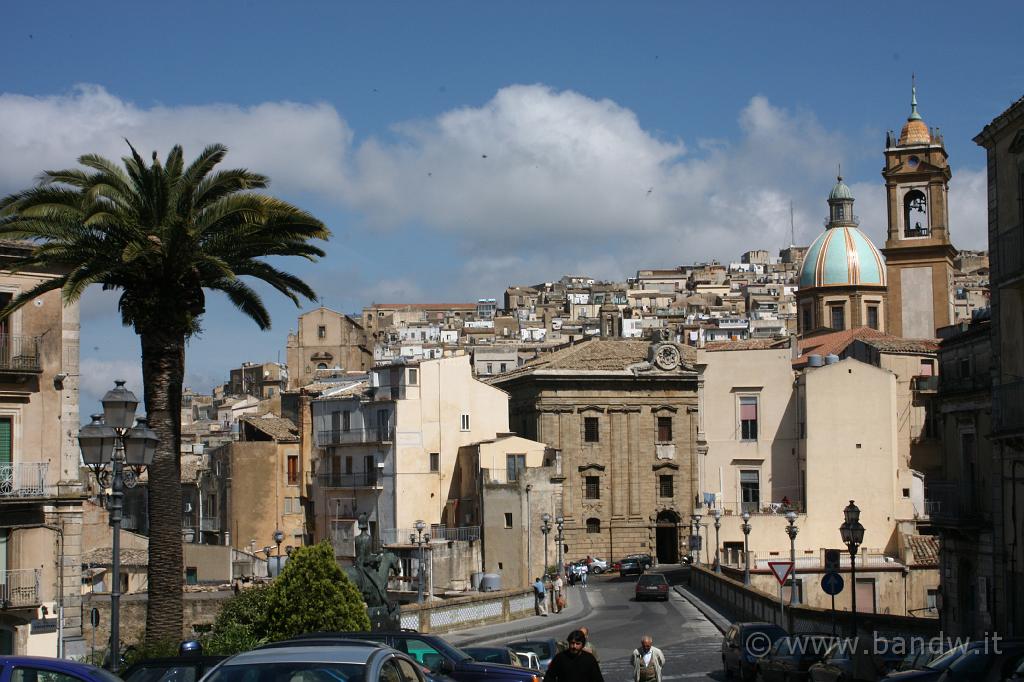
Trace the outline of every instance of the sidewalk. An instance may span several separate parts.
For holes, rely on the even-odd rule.
[[[677,584],[672,587],[677,593],[692,604],[710,622],[724,634],[732,623],[732,619],[724,612],[698,596],[685,585]]]
[[[474,627],[465,630],[448,632],[444,634],[445,639],[457,646],[466,646],[498,639],[513,640],[527,635],[536,639],[542,635],[562,639],[572,630],[574,625],[591,613],[592,608],[586,594],[587,590],[577,586],[570,586],[565,591],[568,606],[559,613],[549,613],[547,617],[533,615],[508,622]]]

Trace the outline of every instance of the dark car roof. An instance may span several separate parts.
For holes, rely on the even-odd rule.
[[[31,666],[44,667],[59,671],[63,671],[98,680],[114,680],[118,679],[109,672],[93,665],[64,659],[58,659],[46,657],[17,655],[5,655],[0,657],[0,666],[10,665],[15,666]]]

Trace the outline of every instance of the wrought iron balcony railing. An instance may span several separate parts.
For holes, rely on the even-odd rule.
[[[326,488],[373,488],[380,487],[384,478],[374,471],[365,472],[345,474],[337,474],[331,473],[318,475],[317,479],[320,486]]]
[[[15,570],[0,571],[0,609],[33,607],[41,604],[40,588],[41,569],[13,569]]]
[[[983,505],[981,496],[977,495],[961,481],[939,481],[929,480],[926,485],[926,506],[931,522],[936,525],[953,527],[974,526],[985,523],[988,513]]]
[[[429,534],[432,542],[465,541],[474,541],[480,538],[480,526],[450,527],[433,526],[424,530],[424,534]],[[411,536],[417,536],[416,528],[393,528],[380,530],[381,542],[384,544],[408,544]]]
[[[37,373],[41,371],[41,367],[38,338],[26,336],[6,334],[0,334],[0,372],[26,372]]]
[[[321,447],[333,445],[339,445],[392,442],[394,437],[394,429],[388,425],[387,427],[373,427],[347,430],[339,429],[321,430],[317,432],[317,445]]]
[[[47,494],[46,477],[49,462],[16,462],[14,463],[0,464],[0,498],[42,497]]]

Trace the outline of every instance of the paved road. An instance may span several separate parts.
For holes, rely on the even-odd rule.
[[[552,636],[562,640],[574,626],[587,625],[598,654],[605,679],[611,682],[631,680],[632,670],[629,664],[629,654],[638,644],[642,634],[651,634],[656,645],[664,651],[667,661],[662,680],[723,680],[720,661],[721,631],[678,592],[672,591],[668,602],[636,602],[633,597],[636,577],[601,576],[591,579],[586,595],[592,611],[582,619],[546,628],[547,619],[530,618],[536,629],[532,636]],[[499,644],[512,639],[523,639],[522,634],[510,637],[498,635],[487,644]],[[577,596],[570,590],[569,600]],[[459,636],[453,635],[452,640],[458,642]]]

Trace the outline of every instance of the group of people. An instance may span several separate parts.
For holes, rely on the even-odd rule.
[[[598,657],[592,643],[588,641],[589,631],[585,626],[573,631],[568,635],[565,648],[554,657],[548,667],[544,677],[544,682],[604,682]],[[640,644],[631,654],[631,663],[633,667],[633,682],[661,682],[665,658],[661,650],[653,646],[653,638],[649,635],[643,635]]]
[[[563,591],[564,583],[560,575],[547,576],[547,582],[538,576],[533,584],[535,600],[535,610],[537,615],[548,616],[548,605],[549,591],[551,600],[551,608],[556,614],[564,608],[566,603]]]

